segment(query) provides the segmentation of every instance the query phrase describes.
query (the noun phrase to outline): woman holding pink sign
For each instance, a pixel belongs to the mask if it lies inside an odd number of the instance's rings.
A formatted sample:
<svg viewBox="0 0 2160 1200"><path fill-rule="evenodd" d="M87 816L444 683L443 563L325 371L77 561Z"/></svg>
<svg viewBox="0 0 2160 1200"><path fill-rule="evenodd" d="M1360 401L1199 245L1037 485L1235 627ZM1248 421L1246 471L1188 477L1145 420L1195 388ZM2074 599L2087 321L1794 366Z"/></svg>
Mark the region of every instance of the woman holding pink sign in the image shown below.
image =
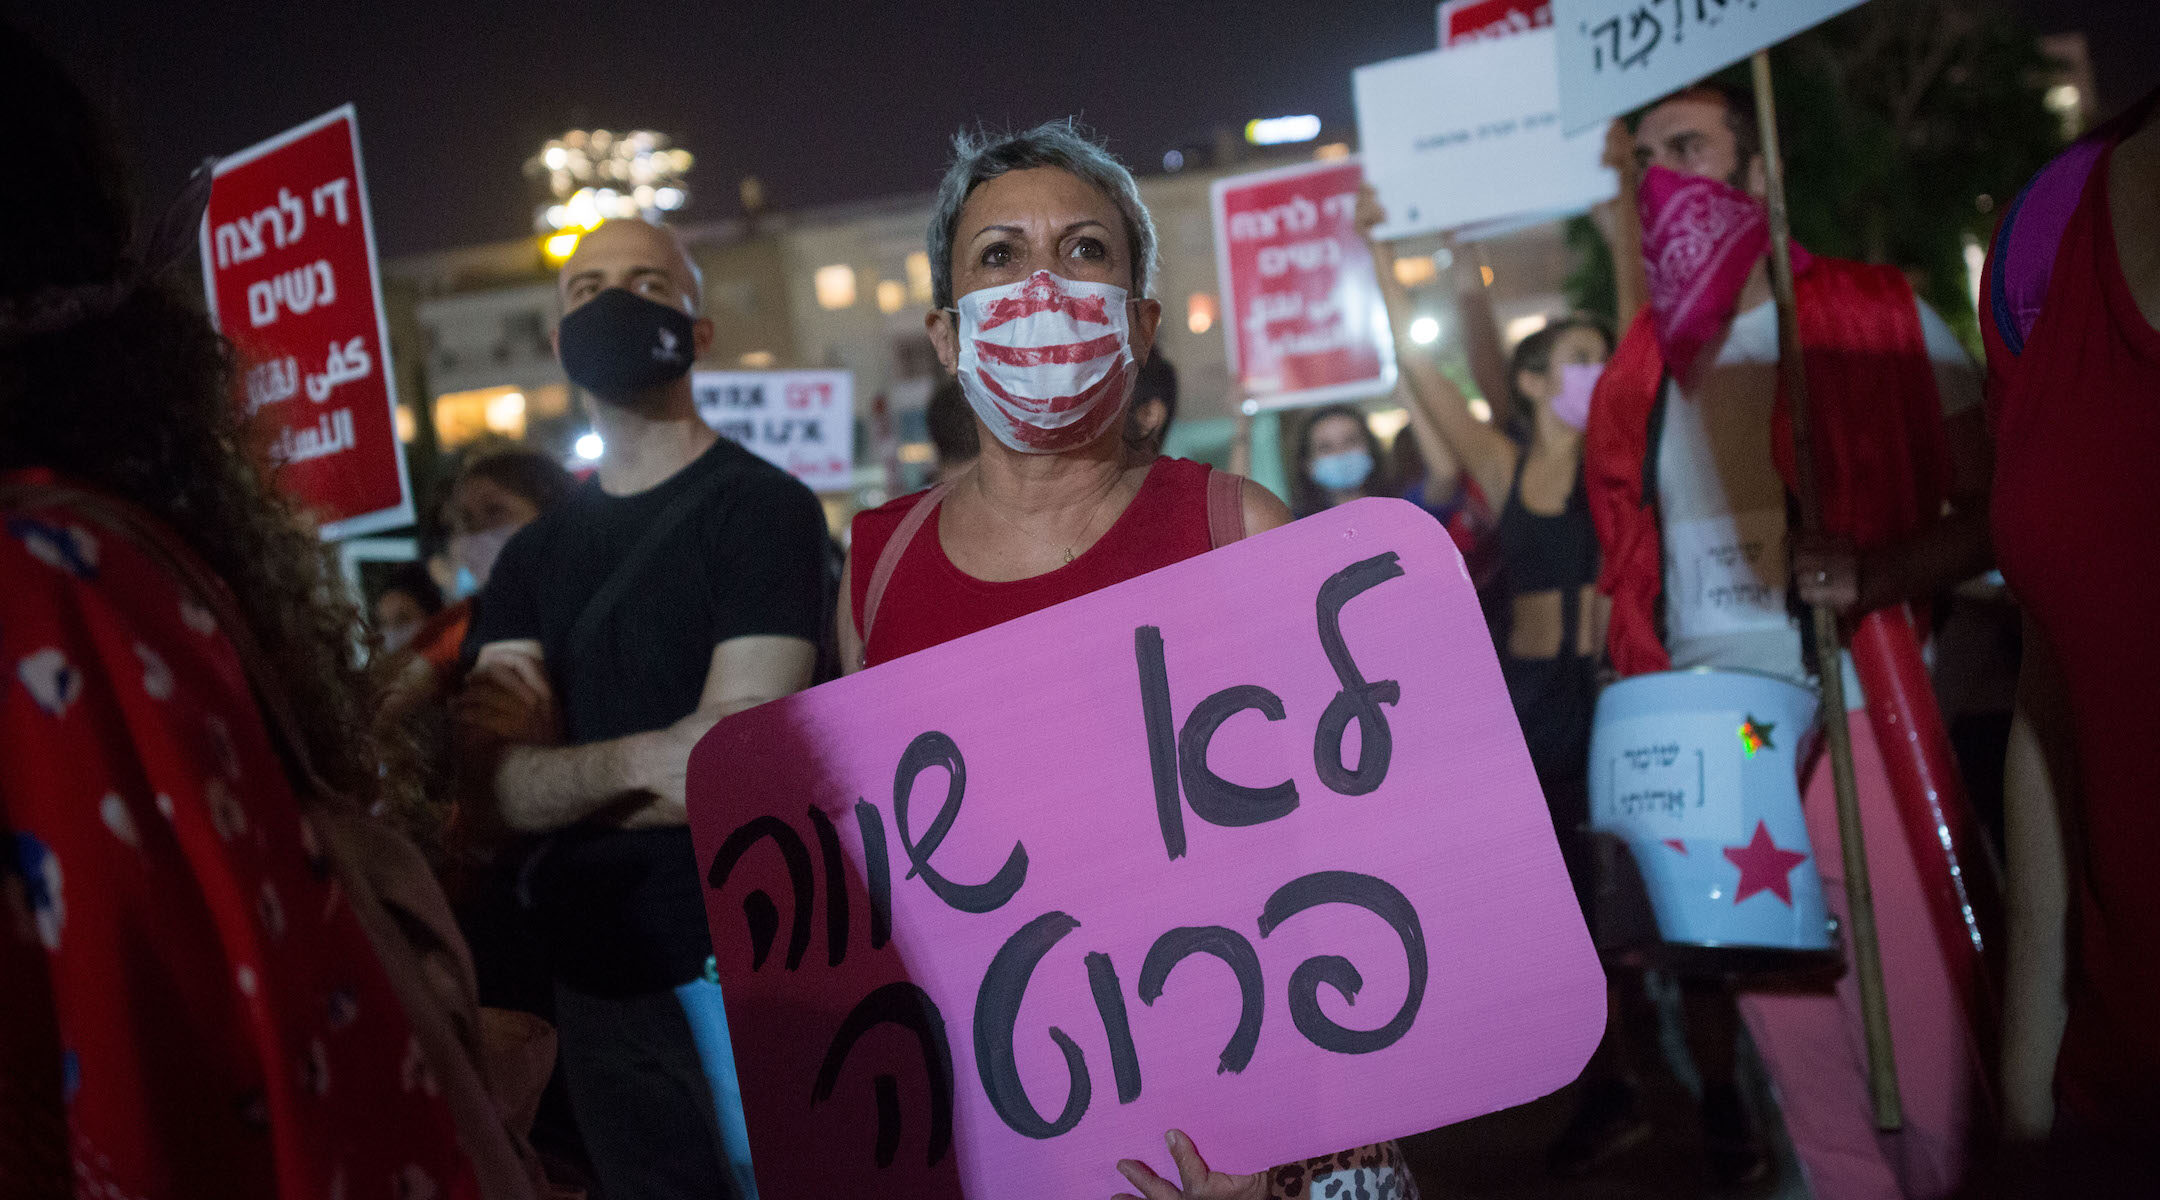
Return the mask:
<svg viewBox="0 0 2160 1200"><path fill-rule="evenodd" d="M845 661L855 670L913 653L1141 575L1291 520L1280 500L1250 480L1191 461L1163 457L1124 433L1135 376L1152 351L1162 307L1148 295L1155 265L1155 230L1128 170L1069 122L1051 122L1015 136L962 135L928 234L936 307L925 322L945 367L956 372L980 435L981 457L947 482L856 516L837 630ZM1174 1185L1134 1159L1116 1167L1147 1200L1259 1200L1272 1194L1303 1195L1326 1176L1356 1182L1359 1195L1414 1197L1417 1193L1399 1152L1390 1144L1239 1177L1210 1171L1187 1136L1170 1130L1165 1139L1181 1179Z"/></svg>

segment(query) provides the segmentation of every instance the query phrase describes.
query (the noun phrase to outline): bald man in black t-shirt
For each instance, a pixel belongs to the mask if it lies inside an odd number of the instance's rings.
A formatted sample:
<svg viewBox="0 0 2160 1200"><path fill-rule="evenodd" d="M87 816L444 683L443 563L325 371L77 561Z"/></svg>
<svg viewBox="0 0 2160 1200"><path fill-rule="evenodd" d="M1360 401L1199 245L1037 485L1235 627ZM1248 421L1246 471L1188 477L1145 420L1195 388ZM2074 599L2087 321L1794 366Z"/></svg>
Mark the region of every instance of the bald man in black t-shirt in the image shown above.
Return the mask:
<svg viewBox="0 0 2160 1200"><path fill-rule="evenodd" d="M673 233L638 221L614 221L586 234L559 276L565 315L555 338L566 372L594 398L590 410L604 447L595 479L512 538L478 600L468 647L476 666L460 711L469 797L507 830L543 839L521 876L522 897L553 962L563 1064L574 1113L603 1188L612 1196L660 1197L741 1195L749 1183L747 1147L717 986L706 979L710 946L685 809L685 773L691 748L719 718L796 691L810 683L822 621L826 535L821 508L805 486L715 432L697 416L687 370L713 336L710 322L698 317L699 272Z"/></svg>

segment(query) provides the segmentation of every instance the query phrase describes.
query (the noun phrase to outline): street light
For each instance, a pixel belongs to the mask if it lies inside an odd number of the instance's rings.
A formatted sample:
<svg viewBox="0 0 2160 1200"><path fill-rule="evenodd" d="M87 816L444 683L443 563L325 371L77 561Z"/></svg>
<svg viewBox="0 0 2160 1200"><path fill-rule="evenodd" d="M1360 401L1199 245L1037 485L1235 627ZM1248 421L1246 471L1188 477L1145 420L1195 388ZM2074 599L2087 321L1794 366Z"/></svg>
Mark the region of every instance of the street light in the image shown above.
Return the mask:
<svg viewBox="0 0 2160 1200"><path fill-rule="evenodd" d="M1318 137L1322 127L1320 118L1315 115L1305 114L1252 120L1244 127L1245 140L1254 145L1277 145L1310 141Z"/></svg>
<svg viewBox="0 0 2160 1200"><path fill-rule="evenodd" d="M641 217L653 221L688 204L689 194L684 177L695 161L690 153L673 145L667 136L647 129L624 132L572 130L547 142L524 166L526 176L543 185L546 197L536 204L535 229L542 234L590 230L605 220Z"/></svg>
<svg viewBox="0 0 2160 1200"><path fill-rule="evenodd" d="M552 266L559 266L567 260L574 251L582 235L581 231L573 229L565 232L553 234L544 238L542 243L543 255Z"/></svg>

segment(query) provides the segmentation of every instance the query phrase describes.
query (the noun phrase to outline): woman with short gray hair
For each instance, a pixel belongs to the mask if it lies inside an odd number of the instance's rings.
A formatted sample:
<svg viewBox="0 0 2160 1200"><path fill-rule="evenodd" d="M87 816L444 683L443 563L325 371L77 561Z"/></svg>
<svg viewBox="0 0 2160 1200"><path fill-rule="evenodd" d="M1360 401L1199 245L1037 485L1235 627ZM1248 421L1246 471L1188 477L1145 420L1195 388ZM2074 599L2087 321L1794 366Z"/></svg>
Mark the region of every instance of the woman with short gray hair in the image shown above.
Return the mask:
<svg viewBox="0 0 2160 1200"><path fill-rule="evenodd" d="M927 235L936 307L925 316L928 333L946 369L957 375L983 449L974 465L939 486L857 515L839 636L854 668L920 650L1204 552L1216 544L1288 522L1288 510L1267 490L1204 464L1159 456L1143 441L1128 441L1124 418L1139 367L1152 352L1162 306L1149 295L1155 261L1155 229L1129 171L1095 140L1066 120L1011 134L965 133L957 138Z"/></svg>
<svg viewBox="0 0 2160 1200"><path fill-rule="evenodd" d="M1147 440L1128 438L1124 418L1138 369L1153 349L1162 306L1150 296L1156 247L1155 230L1130 173L1096 141L1066 120L1016 134L959 136L927 235L935 304L925 323L944 367L956 373L979 434L981 455L947 482L856 516L837 632L850 669L876 665L1084 595L1290 521L1279 498L1253 482L1196 462L1159 456ZM1137 1160L1116 1166L1148 1200L1261 1200L1271 1194L1307 1196L1329 1175L1357 1184L1355 1195L1415 1197L1409 1174L1394 1146L1373 1147L1244 1177L1211 1172L1184 1133L1167 1136L1182 1186L1161 1178Z"/></svg>
<svg viewBox="0 0 2160 1200"><path fill-rule="evenodd" d="M982 130L955 135L954 160L940 186L928 237L934 300L941 310L949 310L954 303L952 252L964 205L978 186L1011 171L1055 167L1097 188L1116 208L1131 251L1133 296L1145 299L1151 290L1158 259L1155 228L1130 172L1100 144L1068 120L1047 122L1019 135L992 135Z"/></svg>

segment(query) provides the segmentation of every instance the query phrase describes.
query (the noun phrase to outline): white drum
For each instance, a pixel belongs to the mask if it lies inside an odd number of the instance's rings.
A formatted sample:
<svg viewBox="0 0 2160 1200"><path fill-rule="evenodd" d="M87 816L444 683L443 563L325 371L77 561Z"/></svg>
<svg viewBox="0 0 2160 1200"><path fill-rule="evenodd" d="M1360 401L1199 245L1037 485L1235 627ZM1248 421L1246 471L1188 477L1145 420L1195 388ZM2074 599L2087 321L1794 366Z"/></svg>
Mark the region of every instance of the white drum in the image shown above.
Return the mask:
<svg viewBox="0 0 2160 1200"><path fill-rule="evenodd" d="M1763 673L1696 669L1635 676L1607 686L1597 702L1589 768L1591 827L1624 838L1644 880L1662 941L1680 946L1733 952L1708 961L1738 971L1776 966L1791 952L1793 966L1834 953L1831 927L1801 804L1799 770L1811 748L1819 697L1812 689Z"/></svg>

